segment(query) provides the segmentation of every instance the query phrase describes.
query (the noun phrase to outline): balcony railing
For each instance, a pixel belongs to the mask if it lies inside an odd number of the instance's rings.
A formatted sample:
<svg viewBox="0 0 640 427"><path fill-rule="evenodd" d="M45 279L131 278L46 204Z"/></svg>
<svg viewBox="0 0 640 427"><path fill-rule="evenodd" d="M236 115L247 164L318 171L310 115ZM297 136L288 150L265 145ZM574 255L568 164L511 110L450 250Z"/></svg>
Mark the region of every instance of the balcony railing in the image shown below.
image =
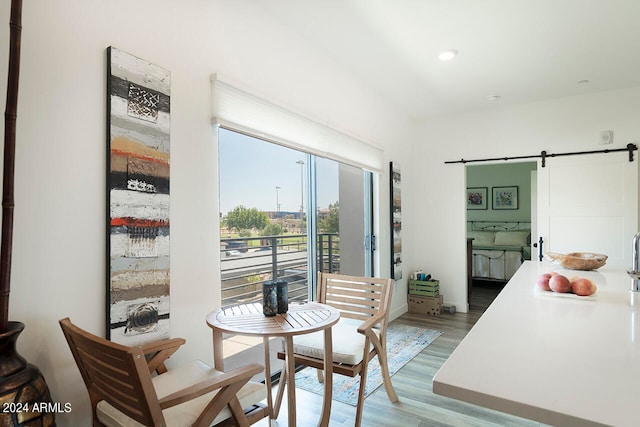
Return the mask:
<svg viewBox="0 0 640 427"><path fill-rule="evenodd" d="M309 300L308 279L308 242L306 234L221 239L222 307L239 303L261 301L262 297L262 286L265 281L278 279L287 281L289 301L305 301ZM339 238L337 234L318 234L317 267L319 271L340 272Z"/></svg>

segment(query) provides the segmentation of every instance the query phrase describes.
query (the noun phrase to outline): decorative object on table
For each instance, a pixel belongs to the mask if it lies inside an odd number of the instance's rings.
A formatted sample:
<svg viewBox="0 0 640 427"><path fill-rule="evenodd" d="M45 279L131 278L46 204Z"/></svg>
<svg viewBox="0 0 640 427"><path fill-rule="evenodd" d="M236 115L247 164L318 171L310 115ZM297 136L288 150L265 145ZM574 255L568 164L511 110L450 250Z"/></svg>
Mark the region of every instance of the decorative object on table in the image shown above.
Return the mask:
<svg viewBox="0 0 640 427"><path fill-rule="evenodd" d="M402 223L401 218L401 180L400 165L395 162L390 162L390 206L391 228L391 277L395 280L400 280L402 277L402 247L401 228Z"/></svg>
<svg viewBox="0 0 640 427"><path fill-rule="evenodd" d="M285 314L288 310L288 282L285 280L276 280L277 292L277 314Z"/></svg>
<svg viewBox="0 0 640 427"><path fill-rule="evenodd" d="M169 337L169 297L170 293L169 228L170 90L171 81L169 71L113 47L107 49L108 62L107 93L108 192L107 198L108 214L108 251L107 337L113 341L130 346Z"/></svg>
<svg viewBox="0 0 640 427"><path fill-rule="evenodd" d="M263 299L262 303L263 309L263 314L266 316L275 316L278 312L278 285L276 281L267 281L263 283Z"/></svg>
<svg viewBox="0 0 640 427"><path fill-rule="evenodd" d="M574 252L566 254L562 254L550 252L545 252L544 257L551 263L567 269L578 270L595 270L605 265L608 256L603 254L587 252Z"/></svg>
<svg viewBox="0 0 640 427"><path fill-rule="evenodd" d="M397 372L442 334L442 331L426 329L390 322L387 331L387 347L389 372L392 376ZM359 379L347 377L341 375L333 376L333 399L353 406L357 405L359 385ZM316 370L312 368L306 368L296 374L296 386L320 395L323 393L323 384L318 382ZM377 357L369 362L369 366L365 390L365 398L376 390L383 384L380 366Z"/></svg>
<svg viewBox="0 0 640 427"><path fill-rule="evenodd" d="M8 320L9 310L13 232L15 150L20 61L22 18L22 0L11 0L10 21L9 52L5 123L2 214L2 230L0 256L0 400L3 409L0 413L0 426L24 426L28 425L49 426L55 425L55 414L51 411L33 411L35 405L42 405L51 408L53 404L47 384L38 367L26 361L16 350L16 342L25 325L21 322ZM20 408L29 409L21 411Z"/></svg>
<svg viewBox="0 0 640 427"><path fill-rule="evenodd" d="M492 208L495 210L518 210L518 186L510 186L508 187L492 187Z"/></svg>
<svg viewBox="0 0 640 427"><path fill-rule="evenodd" d="M466 198L467 202L467 210L487 210L487 187L476 187L472 188L466 188L467 194Z"/></svg>

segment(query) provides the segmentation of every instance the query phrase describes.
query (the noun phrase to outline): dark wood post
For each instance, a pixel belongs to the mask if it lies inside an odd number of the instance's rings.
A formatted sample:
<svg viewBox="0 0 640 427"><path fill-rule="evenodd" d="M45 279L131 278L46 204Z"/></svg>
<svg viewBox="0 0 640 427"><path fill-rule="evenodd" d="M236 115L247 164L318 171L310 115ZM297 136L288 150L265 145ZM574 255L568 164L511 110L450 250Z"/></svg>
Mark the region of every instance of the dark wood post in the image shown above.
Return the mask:
<svg viewBox="0 0 640 427"><path fill-rule="evenodd" d="M2 232L0 248L0 333L6 332L8 323L12 249L14 198L14 174L17 106L19 82L20 61L22 0L12 0L10 18L10 44L5 121L4 151L3 187L2 210Z"/></svg>

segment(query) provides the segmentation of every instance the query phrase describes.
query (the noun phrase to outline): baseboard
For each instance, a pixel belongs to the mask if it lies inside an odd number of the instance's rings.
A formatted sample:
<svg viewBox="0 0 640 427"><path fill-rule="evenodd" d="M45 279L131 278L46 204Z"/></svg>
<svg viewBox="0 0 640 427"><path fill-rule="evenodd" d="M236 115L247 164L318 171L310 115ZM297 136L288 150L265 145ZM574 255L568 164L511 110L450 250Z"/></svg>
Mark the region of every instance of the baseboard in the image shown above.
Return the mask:
<svg viewBox="0 0 640 427"><path fill-rule="evenodd" d="M389 312L389 321L391 321L395 319L408 312L408 304L405 302L404 304L397 308Z"/></svg>

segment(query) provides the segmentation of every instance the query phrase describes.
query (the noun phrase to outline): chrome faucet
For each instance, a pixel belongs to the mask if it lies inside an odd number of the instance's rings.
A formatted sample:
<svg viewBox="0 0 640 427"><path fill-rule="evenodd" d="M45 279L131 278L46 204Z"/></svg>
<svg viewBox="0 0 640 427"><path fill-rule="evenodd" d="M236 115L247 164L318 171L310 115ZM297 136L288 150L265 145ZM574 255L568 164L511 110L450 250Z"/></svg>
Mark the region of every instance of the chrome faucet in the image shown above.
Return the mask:
<svg viewBox="0 0 640 427"><path fill-rule="evenodd" d="M631 271L628 271L628 274L632 277L631 291L640 292L640 233L636 233L633 239L633 266Z"/></svg>

